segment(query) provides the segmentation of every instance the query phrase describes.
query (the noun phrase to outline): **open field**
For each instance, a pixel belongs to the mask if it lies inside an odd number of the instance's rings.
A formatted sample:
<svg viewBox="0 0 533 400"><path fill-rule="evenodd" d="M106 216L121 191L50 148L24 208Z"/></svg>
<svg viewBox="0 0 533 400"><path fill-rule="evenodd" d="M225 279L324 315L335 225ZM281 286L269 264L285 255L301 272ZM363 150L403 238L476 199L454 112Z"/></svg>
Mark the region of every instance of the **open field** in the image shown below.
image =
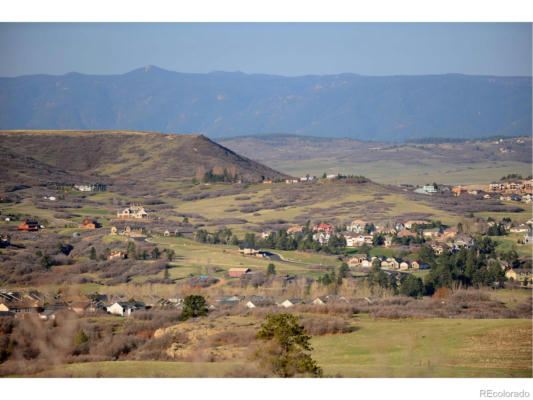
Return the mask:
<svg viewBox="0 0 533 400"><path fill-rule="evenodd" d="M337 173L363 175L377 182L391 184L407 183L424 185L434 182L455 185L463 185L495 181L510 173L518 173L526 176L531 174L531 137L526 137L519 139L504 139L501 143L493 140L474 140L462 143L441 143L437 144L368 142L346 139L333 139L279 134L273 135L251 136L221 139L220 143L240 153L269 165L275 165L277 169L291 175L301 177L307 174L320 176L324 173L333 174ZM502 152L500 148L506 148L511 151Z"/></svg>
<svg viewBox="0 0 533 400"><path fill-rule="evenodd" d="M352 333L314 338L315 356L321 364L327 366L325 370L332 375L339 374L348 377L531 377L531 321L513 320L448 320L444 319L402 320L379 320L375 321L362 319L355 324L360 328Z"/></svg>

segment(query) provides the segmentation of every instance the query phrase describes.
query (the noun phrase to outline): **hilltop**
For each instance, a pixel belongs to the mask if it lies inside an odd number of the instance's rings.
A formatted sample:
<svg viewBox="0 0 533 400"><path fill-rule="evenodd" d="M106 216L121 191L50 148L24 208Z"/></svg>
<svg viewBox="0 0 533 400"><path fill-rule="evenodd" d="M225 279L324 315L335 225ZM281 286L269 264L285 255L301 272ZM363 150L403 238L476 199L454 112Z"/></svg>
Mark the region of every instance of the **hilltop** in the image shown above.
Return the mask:
<svg viewBox="0 0 533 400"><path fill-rule="evenodd" d="M0 133L0 146L3 166L1 180L20 184L54 182L72 183L83 178L88 181L144 182L176 181L195 177L201 179L207 171L222 175L225 169L229 175L247 181L259 181L263 179L281 179L285 175L219 145L202 135L165 134L149 132L111 131L5 131Z"/></svg>
<svg viewBox="0 0 533 400"><path fill-rule="evenodd" d="M289 77L271 75L218 72L206 74L177 73L151 66L120 75L88 75L73 73L59 76L37 75L0 79L0 129L119 129L201 133L213 138L235 135L278 132L329 137L348 137L353 139L398 141L424 137L474 138L495 135L531 135L532 83L531 77L470 76L455 74L438 75L373 77L353 74Z"/></svg>

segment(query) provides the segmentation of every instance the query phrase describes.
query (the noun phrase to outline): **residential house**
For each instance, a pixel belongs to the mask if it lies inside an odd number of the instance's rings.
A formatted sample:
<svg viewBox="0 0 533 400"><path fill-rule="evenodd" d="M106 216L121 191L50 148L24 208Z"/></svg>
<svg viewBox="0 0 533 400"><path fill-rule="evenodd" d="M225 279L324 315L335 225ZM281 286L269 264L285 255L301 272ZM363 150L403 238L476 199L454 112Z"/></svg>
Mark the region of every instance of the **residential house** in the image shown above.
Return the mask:
<svg viewBox="0 0 533 400"><path fill-rule="evenodd" d="M418 269L416 270L420 269L420 263L417 261L411 261L410 264L410 269Z"/></svg>
<svg viewBox="0 0 533 400"><path fill-rule="evenodd" d="M403 222L398 221L394 221L396 222L393 222L392 226L396 232L399 232L405 229L407 229L406 228Z"/></svg>
<svg viewBox="0 0 533 400"><path fill-rule="evenodd" d="M414 232L410 232L412 231L406 229L402 229L397 233L397 237L400 238L409 236L410 237L415 237L417 236Z"/></svg>
<svg viewBox="0 0 533 400"><path fill-rule="evenodd" d="M117 302L112 304L106 308L107 312L111 314L129 317L133 312L146 310L146 307L143 302L137 301L123 301Z"/></svg>
<svg viewBox="0 0 533 400"><path fill-rule="evenodd" d="M406 261L402 261L399 266L400 271L401 270L405 270L410 268L410 264Z"/></svg>
<svg viewBox="0 0 533 400"><path fill-rule="evenodd" d="M321 232L332 233L334 232L334 228L332 225L328 224L320 223L322 224L314 225L312 229L315 232Z"/></svg>
<svg viewBox="0 0 533 400"><path fill-rule="evenodd" d="M426 237L433 238L437 238L441 235L441 231L440 228L430 228L432 229L427 229L423 230L423 236Z"/></svg>
<svg viewBox="0 0 533 400"><path fill-rule="evenodd" d="M126 259L127 257L127 252L125 251L111 251L108 257L108 260L119 259Z"/></svg>
<svg viewBox="0 0 533 400"><path fill-rule="evenodd" d="M400 268L400 263L396 259L392 257L389 257L383 261L382 262L381 266L383 267L381 268L396 269Z"/></svg>
<svg viewBox="0 0 533 400"><path fill-rule="evenodd" d="M305 304L305 303L303 299L295 298L293 299L287 299L277 304L280 307L288 308L301 304Z"/></svg>
<svg viewBox="0 0 533 400"><path fill-rule="evenodd" d="M251 270L250 268L230 268L228 272L228 275L231 277L240 277L252 271Z"/></svg>
<svg viewBox="0 0 533 400"><path fill-rule="evenodd" d="M266 238L273 233L275 232L273 230L269 230L261 233L261 238L264 239Z"/></svg>
<svg viewBox="0 0 533 400"><path fill-rule="evenodd" d="M527 281L527 285L530 286L532 283L532 270L530 269L518 269L512 268L505 272L505 274L506 278L511 279L517 282L524 283L522 282Z"/></svg>
<svg viewBox="0 0 533 400"><path fill-rule="evenodd" d="M5 248L10 246L11 242L11 237L7 234L0 234L0 248Z"/></svg>
<svg viewBox="0 0 533 400"><path fill-rule="evenodd" d="M97 222L89 219L85 218L82 223L82 224L79 225L79 228L84 229L95 229L97 225Z"/></svg>
<svg viewBox="0 0 533 400"><path fill-rule="evenodd" d="M247 309L248 308L252 308L263 307L269 306L273 304L272 301L262 296L250 296L249 300L246 304Z"/></svg>
<svg viewBox="0 0 533 400"><path fill-rule="evenodd" d="M504 187L503 184L499 183L493 183L489 184L489 191L492 192L498 192L502 190L503 190Z"/></svg>
<svg viewBox="0 0 533 400"><path fill-rule="evenodd" d="M91 301L87 300L79 300L81 301L76 301L70 304L69 309L73 311L77 314L82 314L86 312L92 312L96 311Z"/></svg>
<svg viewBox="0 0 533 400"><path fill-rule="evenodd" d="M74 185L74 187L76 190L84 192L88 192L92 191L92 189L90 185L86 184L78 184Z"/></svg>
<svg viewBox="0 0 533 400"><path fill-rule="evenodd" d="M343 297L338 295L330 294L332 295L323 296L315 298L311 303L313 305L321 305L319 306L325 305L328 303L332 303L341 301L345 301L347 300Z"/></svg>
<svg viewBox="0 0 533 400"><path fill-rule="evenodd" d="M367 258L367 255L365 254L357 254L348 260L348 263L349 267L355 267L361 265L361 262Z"/></svg>
<svg viewBox="0 0 533 400"><path fill-rule="evenodd" d="M450 247L446 244L441 242L431 242L430 245L433 251L436 255L441 255L444 251L445 250L449 248Z"/></svg>
<svg viewBox="0 0 533 400"><path fill-rule="evenodd" d="M404 223L404 227L407 229L411 229L413 225L423 225L428 224L428 221L424 220L409 220Z"/></svg>
<svg viewBox="0 0 533 400"><path fill-rule="evenodd" d="M421 189L421 193L428 194L436 193L437 191L437 189L432 185L424 185Z"/></svg>
<svg viewBox="0 0 533 400"><path fill-rule="evenodd" d="M517 233L529 232L530 228L528 225L524 224L520 224L520 225L511 228L510 231L510 232Z"/></svg>
<svg viewBox="0 0 533 400"><path fill-rule="evenodd" d="M296 227L292 227L286 230L287 234L292 235L300 233L302 233L304 228L302 227L304 226L294 226Z"/></svg>
<svg viewBox="0 0 533 400"><path fill-rule="evenodd" d="M524 244L526 244L533 243L533 236L532 232L528 232L525 236L524 234Z"/></svg>
<svg viewBox="0 0 533 400"><path fill-rule="evenodd" d="M457 235L454 240L452 246L454 250L458 250L462 248L471 248L474 244L474 240L469 236L465 234L460 234L462 235Z"/></svg>
<svg viewBox="0 0 533 400"><path fill-rule="evenodd" d="M331 237L331 233L323 231L318 232L313 235L313 240L317 241L322 245L328 243Z"/></svg>
<svg viewBox="0 0 533 400"><path fill-rule="evenodd" d="M321 306L326 304L325 298L323 297L317 297L310 303L313 305L319 305Z"/></svg>
<svg viewBox="0 0 533 400"><path fill-rule="evenodd" d="M446 240L453 238L459 233L457 228L449 228L447 229L446 229L442 232L441 239L446 241Z"/></svg>
<svg viewBox="0 0 533 400"><path fill-rule="evenodd" d="M365 259L360 263L361 267L367 268L372 267L372 260L366 259Z"/></svg>
<svg viewBox="0 0 533 400"><path fill-rule="evenodd" d="M460 196L467 193L467 191L466 189L461 187L462 186L459 186L454 188L453 187L452 192L453 192L455 196Z"/></svg>
<svg viewBox="0 0 533 400"><path fill-rule="evenodd" d="M85 192L96 191L106 191L108 185L100 183L95 183L97 184L78 184L74 185L74 188L79 191Z"/></svg>
<svg viewBox="0 0 533 400"><path fill-rule="evenodd" d="M258 247L249 243L244 243L246 244L241 244L239 247L239 251L242 255L257 256L258 256L260 252Z"/></svg>
<svg viewBox="0 0 533 400"><path fill-rule="evenodd" d="M220 298L216 300L217 305L222 306L231 306L238 305L241 300L241 298L235 295L231 296L223 296Z"/></svg>
<svg viewBox="0 0 533 400"><path fill-rule="evenodd" d="M349 231L354 232L360 234L364 233L364 229L367 224L367 222L362 220L356 219L358 220L353 220L349 226L347 227Z"/></svg>
<svg viewBox="0 0 533 400"><path fill-rule="evenodd" d="M122 211L117 212L117 216L118 218L127 219L143 219L147 218L148 214L142 206L138 205L130 205L130 207L120 210Z"/></svg>
<svg viewBox="0 0 533 400"><path fill-rule="evenodd" d="M298 183L300 179L296 178L290 177L292 178L287 178L285 181L286 184L291 184Z"/></svg>
<svg viewBox="0 0 533 400"><path fill-rule="evenodd" d="M17 230L26 231L37 231L41 228L37 220L29 219L27 219L21 223L17 228Z"/></svg>

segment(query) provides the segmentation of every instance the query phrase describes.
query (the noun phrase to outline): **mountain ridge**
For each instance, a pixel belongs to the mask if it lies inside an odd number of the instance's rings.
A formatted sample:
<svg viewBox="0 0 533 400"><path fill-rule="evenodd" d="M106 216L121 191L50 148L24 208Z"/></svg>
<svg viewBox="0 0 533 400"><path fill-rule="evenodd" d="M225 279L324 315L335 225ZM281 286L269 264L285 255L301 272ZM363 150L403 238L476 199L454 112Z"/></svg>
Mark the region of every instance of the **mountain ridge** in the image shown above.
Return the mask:
<svg viewBox="0 0 533 400"><path fill-rule="evenodd" d="M436 75L372 77L348 73L329 75L309 75L297 77L236 72L181 73L150 66L115 75L91 75L75 73L60 75L29 75L12 78L0 78L0 129L134 130L164 132L192 132L214 138L275 132L322 137L345 137L362 140L397 141L427 137L473 138L500 135L504 136L531 135L531 77L504 77L455 74Z"/></svg>

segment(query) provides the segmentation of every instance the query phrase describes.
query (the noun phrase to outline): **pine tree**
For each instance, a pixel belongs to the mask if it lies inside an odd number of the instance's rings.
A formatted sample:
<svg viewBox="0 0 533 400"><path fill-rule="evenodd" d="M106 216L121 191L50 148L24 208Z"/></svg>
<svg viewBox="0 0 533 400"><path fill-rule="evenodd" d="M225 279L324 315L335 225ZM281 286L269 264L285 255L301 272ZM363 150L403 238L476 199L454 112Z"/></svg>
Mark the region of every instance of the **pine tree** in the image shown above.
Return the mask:
<svg viewBox="0 0 533 400"><path fill-rule="evenodd" d="M271 275L275 275L276 273L275 269L275 265L272 263L270 263L267 268L267 276Z"/></svg>
<svg viewBox="0 0 533 400"><path fill-rule="evenodd" d="M260 365L276 375L280 377L290 377L298 374L318 377L322 376L322 370L312 358L309 353L312 349L310 342L311 337L305 334L305 330L303 326L298 323L298 317L292 314L280 314L276 315L267 315L266 319L256 337L266 344L260 347L254 354L254 358L259 361Z"/></svg>
<svg viewBox="0 0 533 400"><path fill-rule="evenodd" d="M88 341L89 339L87 335L85 333L82 328L80 328L77 333L76 337L75 338L75 344L78 345L79 345Z"/></svg>

